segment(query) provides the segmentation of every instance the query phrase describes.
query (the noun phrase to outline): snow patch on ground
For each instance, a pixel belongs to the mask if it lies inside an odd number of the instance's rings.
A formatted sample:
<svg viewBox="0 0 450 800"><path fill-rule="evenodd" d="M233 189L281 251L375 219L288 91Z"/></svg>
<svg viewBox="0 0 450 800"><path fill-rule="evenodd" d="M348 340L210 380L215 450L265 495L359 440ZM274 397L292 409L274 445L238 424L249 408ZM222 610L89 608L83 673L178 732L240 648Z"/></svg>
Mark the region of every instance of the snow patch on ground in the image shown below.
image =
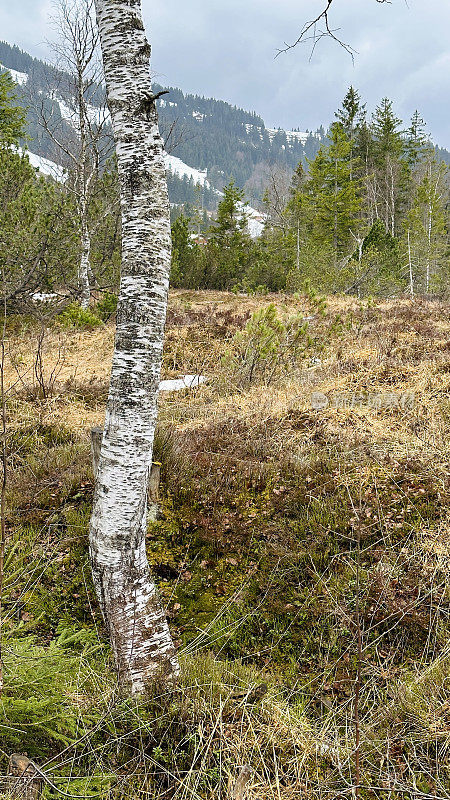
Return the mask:
<svg viewBox="0 0 450 800"><path fill-rule="evenodd" d="M189 374L180 379L164 380L159 383L159 391L179 391L187 388L188 389L195 388L206 382L206 377L201 375L189 375Z"/></svg>
<svg viewBox="0 0 450 800"><path fill-rule="evenodd" d="M0 71L5 70L9 72L14 82L19 85L25 85L28 80L28 75L17 71L0 64Z"/></svg>
<svg viewBox="0 0 450 800"><path fill-rule="evenodd" d="M48 293L36 292L31 295L33 301L40 303L53 303L59 299L57 294L53 293Z"/></svg>

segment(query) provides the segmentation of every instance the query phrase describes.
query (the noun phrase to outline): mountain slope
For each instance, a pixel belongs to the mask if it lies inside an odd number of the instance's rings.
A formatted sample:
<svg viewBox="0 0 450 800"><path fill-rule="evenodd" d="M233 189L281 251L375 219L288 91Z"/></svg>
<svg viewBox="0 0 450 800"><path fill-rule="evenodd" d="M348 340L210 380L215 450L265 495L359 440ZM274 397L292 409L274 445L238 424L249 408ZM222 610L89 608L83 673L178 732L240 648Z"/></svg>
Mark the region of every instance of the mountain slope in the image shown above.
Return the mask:
<svg viewBox="0 0 450 800"><path fill-rule="evenodd" d="M173 202L195 202L195 184L205 184L198 177L198 172L207 174L209 186L219 190L233 178L237 185L246 190L249 197L261 199L268 169L279 168L293 172L299 161L315 155L325 134L323 129L315 135L300 131L288 132L266 128L262 119L254 113L237 108L223 101L183 93L180 89L170 88L168 94L159 101L161 131L166 141L169 154L192 168L192 176L185 170L179 170L175 160L170 183ZM63 72L4 42L0 42L0 65L10 70L13 78L18 83L20 98L27 109L28 133L31 141L30 148L39 156L58 162L60 155L52 142L39 126L36 108L43 103L55 122L63 127L63 134L69 137L74 134L67 108L68 79ZM217 195L206 188L203 200L206 207L216 202ZM101 101L100 90L91 103L99 105Z"/></svg>
<svg viewBox="0 0 450 800"><path fill-rule="evenodd" d="M313 135L306 132L289 132L267 129L261 117L217 100L183 93L180 89L170 88L168 97L160 102L161 131L166 135L175 123L175 139L177 146L174 154L189 164L194 164L199 170L208 170L208 179L213 186L221 188L233 178L240 187L261 194L261 175L263 168L278 167L293 171L301 160L314 157L325 135L324 129Z"/></svg>
<svg viewBox="0 0 450 800"><path fill-rule="evenodd" d="M327 137L323 127L314 133L304 130L285 131L281 129L269 129L256 113L246 111L219 100L183 93L179 88L169 88L167 95L159 100L160 128L166 141L169 191L172 204L189 204L211 210L215 210L220 190L232 179L244 190L249 201L256 205L260 204L271 170L282 170L292 173L300 161L305 162L307 158L314 158L321 144ZM29 147L38 156L61 164L61 154L40 126L36 109L41 103L68 141L75 134L66 102L70 93L68 77L65 73L5 42L0 42L0 65L10 70L27 113ZM100 86L91 99L94 115L102 103L103 90ZM450 152L436 146L436 156L450 164ZM155 85L158 92L162 87Z"/></svg>

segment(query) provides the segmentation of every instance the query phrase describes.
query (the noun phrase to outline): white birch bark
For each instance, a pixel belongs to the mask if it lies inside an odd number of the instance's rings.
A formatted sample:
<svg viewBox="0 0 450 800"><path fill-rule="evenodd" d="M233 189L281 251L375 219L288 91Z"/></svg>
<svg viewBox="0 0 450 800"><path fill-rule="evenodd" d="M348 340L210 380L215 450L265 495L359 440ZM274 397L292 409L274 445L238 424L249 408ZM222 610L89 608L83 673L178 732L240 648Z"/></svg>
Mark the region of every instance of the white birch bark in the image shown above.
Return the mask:
<svg viewBox="0 0 450 800"><path fill-rule="evenodd" d="M80 141L80 160L77 184L79 183L77 195L81 232L81 252L78 281L79 285L81 308L88 309L90 302L90 289L89 274L91 270L90 258L91 250L91 241L88 222L89 188L93 174L89 174L89 159L86 126L86 105L83 88L83 71L80 59L77 59L77 98Z"/></svg>
<svg viewBox="0 0 450 800"><path fill-rule="evenodd" d="M176 654L160 599L150 575L145 546L148 477L151 464L166 310L171 250L170 218L162 141L159 133L155 103L151 99L149 68L150 50L143 27L140 0L95 0L109 107L115 139L121 195L123 243L121 283L117 316L117 326L110 387L90 529L90 548L94 581L109 632L120 680L133 693L143 692L156 678L171 682L179 672Z"/></svg>
<svg viewBox="0 0 450 800"><path fill-rule="evenodd" d="M90 286L90 276L92 273L90 262L91 248L91 240L87 216L87 210L84 206L80 210L81 236L81 255L79 267L78 282L80 297L80 304L83 309L87 309L90 304L90 297L91 293Z"/></svg>

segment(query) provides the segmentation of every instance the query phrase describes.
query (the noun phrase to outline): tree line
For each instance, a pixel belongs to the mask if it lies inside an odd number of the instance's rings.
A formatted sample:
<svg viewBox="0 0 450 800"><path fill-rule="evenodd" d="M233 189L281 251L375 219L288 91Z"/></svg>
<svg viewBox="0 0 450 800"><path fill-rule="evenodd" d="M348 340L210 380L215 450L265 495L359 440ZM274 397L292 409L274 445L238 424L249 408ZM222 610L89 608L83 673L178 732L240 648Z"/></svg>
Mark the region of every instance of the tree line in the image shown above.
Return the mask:
<svg viewBox="0 0 450 800"><path fill-rule="evenodd" d="M190 203L183 203L175 180L169 179L169 188L176 192L172 204L173 250L171 280L174 287L245 291L296 291L310 287L322 292L342 292L363 297L399 294L444 296L448 294L449 246L449 170L430 141L420 114L416 111L406 128L396 115L391 100L384 98L370 117L357 91L351 86L316 156L298 164L293 175L279 167L265 174L266 188L264 199L266 222L262 236L252 240L247 227L244 191L232 181L225 188L216 213L212 211L215 193L188 182ZM3 265L3 285L8 305L22 308L35 292L60 292L65 300L78 300L82 291L87 306L89 289L117 293L121 246L120 209L117 170L114 158L102 163L94 149L99 131L89 122L81 156L69 161L63 183L39 175L19 146L26 141L26 119L13 80L6 71L0 75L0 173L1 221L0 257ZM89 264L81 271L83 237L90 240ZM89 191L79 192L88 180ZM75 152L74 139L66 145Z"/></svg>
<svg viewBox="0 0 450 800"><path fill-rule="evenodd" d="M262 237L254 242L247 233L242 211L243 194L232 182L227 188L216 219L206 233L207 246L198 245L189 235L194 226L188 217L180 215L173 225L174 257L172 277L175 284L189 288L299 290L309 285L321 291L386 296L404 292L441 296L447 294L449 259L449 192L448 169L427 136L424 122L417 110L406 129L395 113L392 101L384 97L370 118L357 91L351 86L328 132L327 141L321 146L315 158L307 160L306 167L300 162L289 184L283 172L273 174L264 196L268 220Z"/></svg>

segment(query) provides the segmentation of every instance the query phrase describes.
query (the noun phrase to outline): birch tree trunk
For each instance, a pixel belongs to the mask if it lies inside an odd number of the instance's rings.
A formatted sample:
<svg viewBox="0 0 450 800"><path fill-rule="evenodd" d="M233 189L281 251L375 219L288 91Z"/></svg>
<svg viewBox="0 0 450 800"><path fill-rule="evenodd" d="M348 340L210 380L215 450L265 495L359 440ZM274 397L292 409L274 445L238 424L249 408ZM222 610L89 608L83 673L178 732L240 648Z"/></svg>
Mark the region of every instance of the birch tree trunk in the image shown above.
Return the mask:
<svg viewBox="0 0 450 800"><path fill-rule="evenodd" d="M149 72L150 49L143 26L140 0L95 0L100 35L108 102L115 137L121 195L123 245L121 282L111 380L90 529L90 549L94 582L109 632L121 683L133 693L140 693L158 678L171 683L178 673L178 663L162 604L150 575L145 546L148 477L151 464L166 310L171 250L170 217L162 142L158 128L156 104L152 99Z"/></svg>
<svg viewBox="0 0 450 800"><path fill-rule="evenodd" d="M83 309L89 308L91 291L90 288L90 274L92 274L90 263L91 245L91 241L89 227L87 219L87 209L84 200L80 207L81 241L81 254L79 267L78 284L80 295L80 304Z"/></svg>
<svg viewBox="0 0 450 800"><path fill-rule="evenodd" d="M80 141L80 168L78 172L78 182L77 203L79 212L81 233L81 251L78 280L80 295L80 304L83 309L88 309L90 302L90 289L89 274L91 270L90 262L91 248L91 241L88 221L89 191L90 180L88 174L89 169L88 165L89 159L86 126L87 118L84 94L82 61L77 58L77 95Z"/></svg>

